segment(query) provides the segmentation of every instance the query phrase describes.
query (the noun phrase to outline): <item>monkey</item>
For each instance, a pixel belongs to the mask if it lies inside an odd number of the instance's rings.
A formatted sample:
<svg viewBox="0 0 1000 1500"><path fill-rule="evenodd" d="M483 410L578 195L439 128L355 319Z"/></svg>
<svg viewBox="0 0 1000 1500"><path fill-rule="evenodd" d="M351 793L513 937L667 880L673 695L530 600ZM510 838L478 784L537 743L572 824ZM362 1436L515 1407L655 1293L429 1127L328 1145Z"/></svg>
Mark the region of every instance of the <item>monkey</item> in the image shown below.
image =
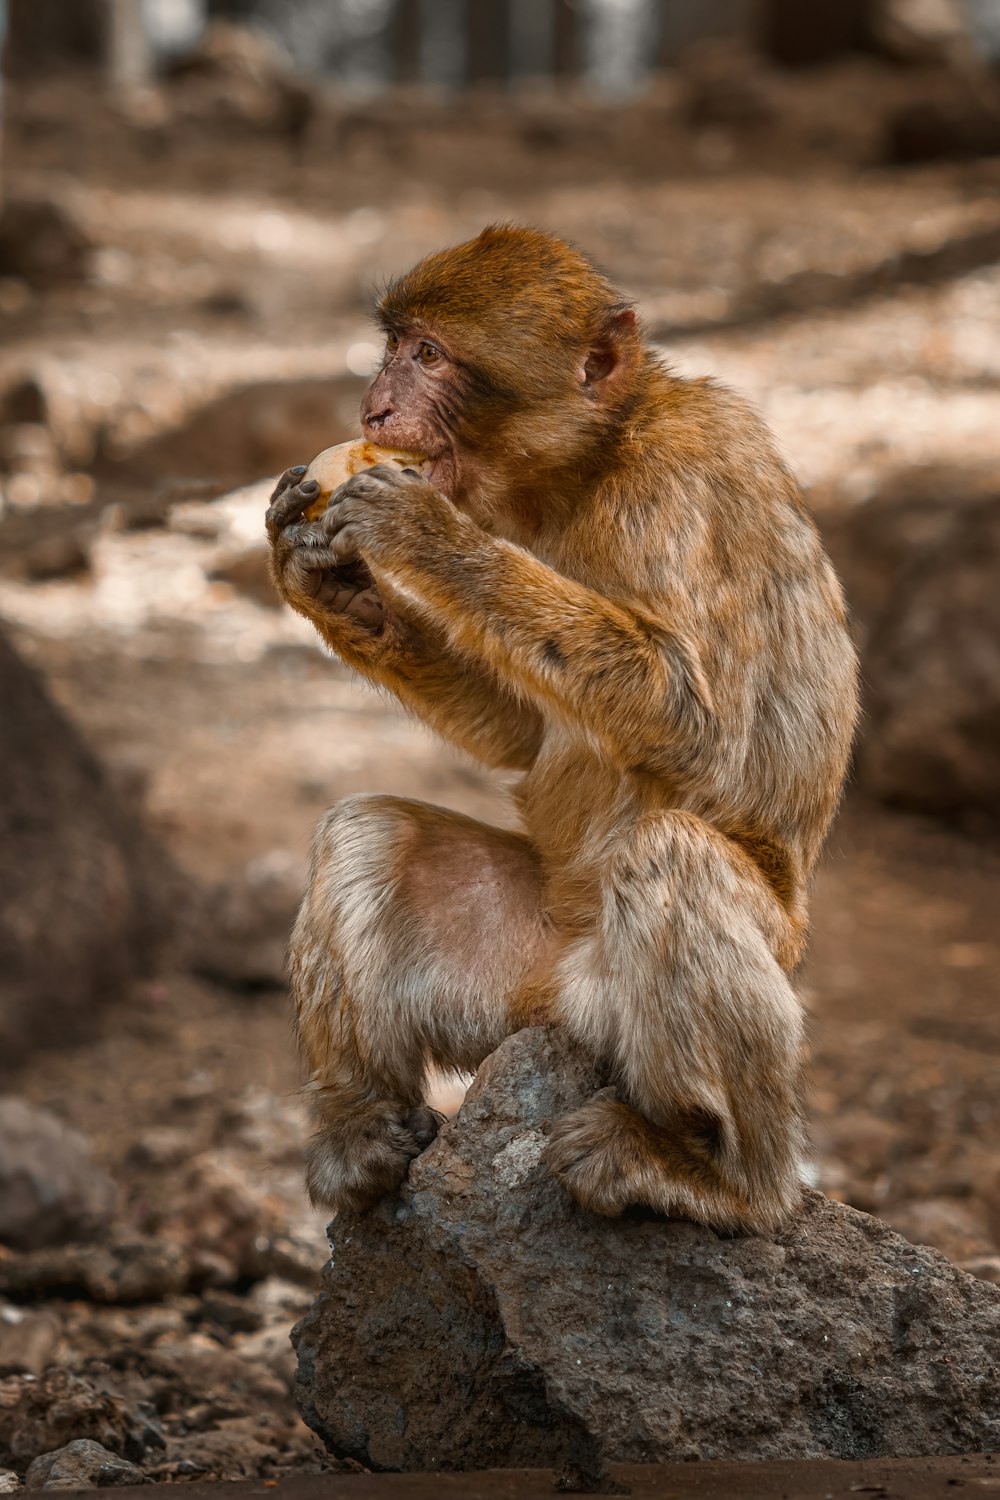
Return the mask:
<svg viewBox="0 0 1000 1500"><path fill-rule="evenodd" d="M551 1126L541 1160L579 1207L612 1218L635 1206L731 1232L773 1232L801 1197L803 1012L791 981L805 942L808 881L841 794L856 714L856 665L839 584L796 485L763 422L741 398L709 378L680 378L646 341L634 306L577 248L542 230L495 224L467 243L432 254L386 286L376 305L386 353L360 407L365 437L429 457L426 474L381 465L350 478L315 521L302 517L318 490L296 467L281 475L266 514L274 585L343 661L486 766L512 773L520 831L504 831L416 800L366 793L338 802L317 825L308 888L291 936L290 979L315 1128L307 1150L307 1185L314 1203L362 1212L399 1187L411 1161L433 1140L440 1120L424 1102L426 1066L471 1072L510 1034L531 1023L562 1026L609 1082Z"/></svg>

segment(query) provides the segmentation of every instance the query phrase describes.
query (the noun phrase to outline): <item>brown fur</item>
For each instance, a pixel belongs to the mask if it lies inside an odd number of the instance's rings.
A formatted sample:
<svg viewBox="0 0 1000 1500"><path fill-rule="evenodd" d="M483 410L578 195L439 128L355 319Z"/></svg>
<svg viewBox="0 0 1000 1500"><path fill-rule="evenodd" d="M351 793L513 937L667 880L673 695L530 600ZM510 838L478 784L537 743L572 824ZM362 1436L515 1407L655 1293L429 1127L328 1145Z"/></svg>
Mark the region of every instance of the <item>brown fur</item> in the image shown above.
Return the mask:
<svg viewBox="0 0 1000 1500"><path fill-rule="evenodd" d="M603 1061L615 1086L553 1126L545 1160L582 1206L610 1214L634 1202L729 1229L771 1229L796 1205L799 1190L801 1011L787 978L805 941L807 883L839 796L855 718L855 666L838 585L795 487L760 420L739 398L710 381L677 379L644 344L628 303L570 246L534 231L499 227L426 261L388 288L379 306L389 351L361 409L367 435L431 455L430 479L380 468L352 478L316 524L300 519L314 492L291 470L278 485L268 517L277 586L341 657L486 764L522 772L515 794L526 836L507 835L444 811L387 797L354 799L332 810L318 832L311 885L292 939L292 970L299 1029L313 1072L316 1122L308 1179L317 1201L362 1207L394 1188L433 1127L420 1108L426 1062L471 1069L512 1029L543 1018L564 1024Z"/></svg>

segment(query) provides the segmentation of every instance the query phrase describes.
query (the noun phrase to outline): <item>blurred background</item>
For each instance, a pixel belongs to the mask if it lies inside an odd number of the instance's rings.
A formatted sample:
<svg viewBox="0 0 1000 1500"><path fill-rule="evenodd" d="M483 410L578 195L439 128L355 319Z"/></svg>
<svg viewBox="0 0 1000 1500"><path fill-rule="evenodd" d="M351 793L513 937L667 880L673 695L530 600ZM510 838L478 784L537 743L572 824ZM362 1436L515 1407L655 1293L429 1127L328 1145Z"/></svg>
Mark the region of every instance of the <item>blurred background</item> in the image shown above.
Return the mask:
<svg viewBox="0 0 1000 1500"><path fill-rule="evenodd" d="M850 787L814 889L814 936L800 984L812 1018L812 1170L818 1184L990 1280L1000 1281L1000 932L1000 0L292 0L4 0L0 206L0 1491L56 1478L274 1475L323 1465L293 1409L287 1327L311 1297L326 1245L301 1192L302 1117L281 962L314 824L326 805L356 789L393 789L509 824L503 788L326 658L308 626L277 605L267 577L261 518L274 473L356 433L358 400L379 350L367 317L373 284L499 218L532 223L574 239L639 302L650 335L676 370L731 382L762 409L801 481L846 584L864 668L865 710ZM437 1098L454 1106L461 1090L440 1080Z"/></svg>

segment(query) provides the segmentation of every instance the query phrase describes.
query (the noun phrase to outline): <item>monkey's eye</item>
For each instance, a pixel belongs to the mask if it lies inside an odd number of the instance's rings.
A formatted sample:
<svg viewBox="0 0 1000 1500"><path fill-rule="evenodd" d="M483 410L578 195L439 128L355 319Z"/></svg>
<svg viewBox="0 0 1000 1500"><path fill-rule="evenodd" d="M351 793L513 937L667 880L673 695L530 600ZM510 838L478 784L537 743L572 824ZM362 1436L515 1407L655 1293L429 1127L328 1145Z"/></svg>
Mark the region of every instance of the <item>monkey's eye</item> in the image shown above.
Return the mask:
<svg viewBox="0 0 1000 1500"><path fill-rule="evenodd" d="M389 355L393 355L398 351L399 345L399 338L397 334L393 332L388 332L386 339L386 350Z"/></svg>
<svg viewBox="0 0 1000 1500"><path fill-rule="evenodd" d="M418 352L418 357L422 365L429 366L436 364L442 358L441 351L436 348L433 344L426 342L422 342Z"/></svg>

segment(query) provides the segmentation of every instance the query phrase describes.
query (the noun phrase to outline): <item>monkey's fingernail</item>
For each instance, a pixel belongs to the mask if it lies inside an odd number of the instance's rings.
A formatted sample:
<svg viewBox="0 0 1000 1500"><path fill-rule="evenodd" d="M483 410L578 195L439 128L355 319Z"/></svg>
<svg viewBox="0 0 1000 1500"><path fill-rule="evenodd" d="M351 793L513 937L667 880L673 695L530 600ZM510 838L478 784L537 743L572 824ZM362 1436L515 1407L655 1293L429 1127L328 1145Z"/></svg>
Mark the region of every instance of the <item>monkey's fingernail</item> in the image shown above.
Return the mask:
<svg viewBox="0 0 1000 1500"><path fill-rule="evenodd" d="M288 472L291 474L305 474L307 466L303 465L298 465L290 468Z"/></svg>

